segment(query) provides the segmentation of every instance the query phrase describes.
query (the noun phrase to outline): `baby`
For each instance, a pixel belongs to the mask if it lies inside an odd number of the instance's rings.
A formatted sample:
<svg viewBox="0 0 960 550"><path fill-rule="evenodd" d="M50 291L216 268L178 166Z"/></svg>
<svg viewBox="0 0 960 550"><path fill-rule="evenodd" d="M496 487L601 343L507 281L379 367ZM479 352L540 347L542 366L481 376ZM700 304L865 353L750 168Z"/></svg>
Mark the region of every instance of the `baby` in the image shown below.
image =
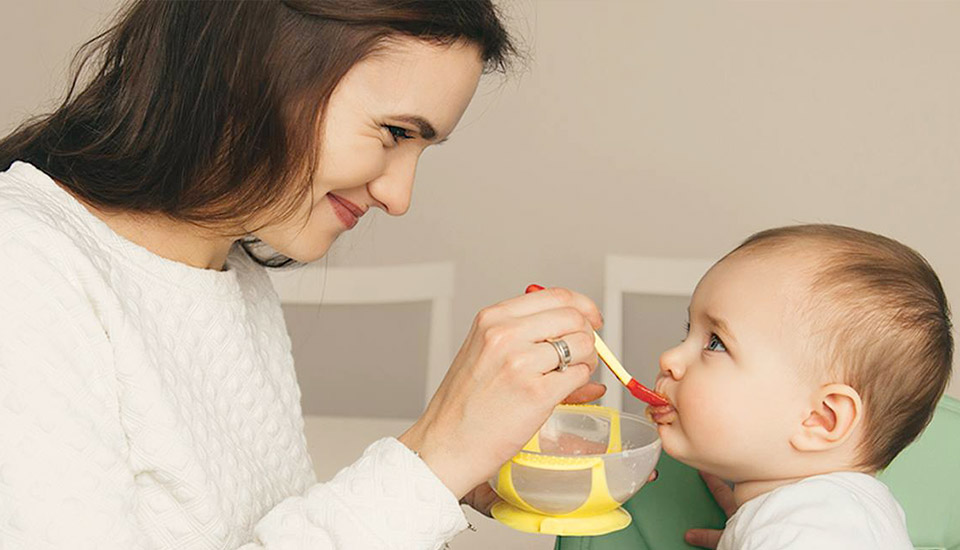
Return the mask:
<svg viewBox="0 0 960 550"><path fill-rule="evenodd" d="M850 228L827 225L807 225L774 229L755 234L713 266L700 281L691 300L686 339L661 355L657 391L668 397L672 405L648 409L658 427L665 451L680 461L733 483L733 496L738 509L729 520L719 542L719 549L911 549L903 512L886 486L875 478L927 425L951 373L953 343L948 306L940 281L928 263L915 251L888 238Z"/></svg>

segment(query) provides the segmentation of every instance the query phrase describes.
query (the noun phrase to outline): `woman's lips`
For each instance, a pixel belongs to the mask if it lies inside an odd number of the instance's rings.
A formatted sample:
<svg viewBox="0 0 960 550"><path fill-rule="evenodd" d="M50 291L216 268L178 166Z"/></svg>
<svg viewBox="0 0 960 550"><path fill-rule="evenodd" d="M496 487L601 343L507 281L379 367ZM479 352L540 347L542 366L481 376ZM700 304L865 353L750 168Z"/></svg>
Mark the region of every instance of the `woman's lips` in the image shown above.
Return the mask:
<svg viewBox="0 0 960 550"><path fill-rule="evenodd" d="M358 222L360 217L364 214L363 210L349 201L333 194L328 194L329 201L335 213L347 229L352 229Z"/></svg>

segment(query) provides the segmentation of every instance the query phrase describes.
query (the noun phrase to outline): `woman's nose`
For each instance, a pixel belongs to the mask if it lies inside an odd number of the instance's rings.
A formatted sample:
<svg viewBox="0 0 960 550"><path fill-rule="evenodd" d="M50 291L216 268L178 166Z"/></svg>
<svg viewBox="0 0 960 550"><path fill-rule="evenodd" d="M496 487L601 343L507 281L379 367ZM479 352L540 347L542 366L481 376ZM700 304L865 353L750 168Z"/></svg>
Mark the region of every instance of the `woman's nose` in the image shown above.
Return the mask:
<svg viewBox="0 0 960 550"><path fill-rule="evenodd" d="M663 374L669 376L677 381L682 378L685 372L685 364L683 358L683 352L681 344L662 353L659 360L660 370Z"/></svg>
<svg viewBox="0 0 960 550"><path fill-rule="evenodd" d="M370 183L368 187L371 195L385 207L387 213L394 216L400 216L406 213L409 209L411 202L417 164L417 156L412 159L399 159L390 164L384 174Z"/></svg>

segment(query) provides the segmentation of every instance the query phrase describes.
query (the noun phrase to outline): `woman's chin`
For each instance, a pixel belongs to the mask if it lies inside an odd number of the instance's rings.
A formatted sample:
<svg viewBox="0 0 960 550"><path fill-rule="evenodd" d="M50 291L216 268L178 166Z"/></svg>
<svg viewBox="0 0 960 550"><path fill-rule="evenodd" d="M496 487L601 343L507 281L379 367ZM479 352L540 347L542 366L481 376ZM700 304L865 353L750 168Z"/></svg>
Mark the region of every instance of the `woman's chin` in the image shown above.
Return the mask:
<svg viewBox="0 0 960 550"><path fill-rule="evenodd" d="M326 254L327 250L326 249L320 252L312 252L300 253L296 252L288 254L283 254L287 257L301 264L306 264L314 262L322 258Z"/></svg>
<svg viewBox="0 0 960 550"><path fill-rule="evenodd" d="M292 243L290 246L277 247L273 247L276 252L301 264L305 264L314 262L322 258L329 252L332 242L308 242L305 241Z"/></svg>

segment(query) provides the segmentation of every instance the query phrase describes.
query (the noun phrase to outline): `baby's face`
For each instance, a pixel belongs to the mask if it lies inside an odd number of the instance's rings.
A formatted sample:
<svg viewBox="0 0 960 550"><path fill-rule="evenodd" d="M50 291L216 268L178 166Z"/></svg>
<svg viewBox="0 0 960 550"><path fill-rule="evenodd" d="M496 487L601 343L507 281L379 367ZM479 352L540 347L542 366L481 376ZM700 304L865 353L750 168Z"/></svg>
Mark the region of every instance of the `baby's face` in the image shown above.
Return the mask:
<svg viewBox="0 0 960 550"><path fill-rule="evenodd" d="M733 481L781 476L790 456L790 440L809 411L810 391L817 386L812 378L803 376L806 359L804 347L809 331L801 316L801 303L807 292L802 259L796 254L753 252L730 257L713 267L699 283L689 306L689 331L681 344L661 354L657 391L670 397L671 407L649 409L658 426L665 451L681 461Z"/></svg>

